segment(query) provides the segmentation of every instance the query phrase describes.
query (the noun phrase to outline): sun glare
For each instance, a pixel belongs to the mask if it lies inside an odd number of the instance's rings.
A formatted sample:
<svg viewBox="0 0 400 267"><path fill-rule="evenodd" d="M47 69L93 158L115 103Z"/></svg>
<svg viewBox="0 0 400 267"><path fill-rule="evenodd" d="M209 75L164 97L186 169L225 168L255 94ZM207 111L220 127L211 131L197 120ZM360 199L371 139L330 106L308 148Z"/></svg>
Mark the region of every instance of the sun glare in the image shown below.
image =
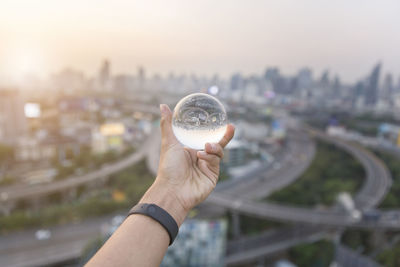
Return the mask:
<svg viewBox="0 0 400 267"><path fill-rule="evenodd" d="M20 78L26 75L31 75L29 74L38 75L42 75L45 71L45 62L43 53L39 49L31 47L15 47L9 51L6 55L7 61L7 72L14 78Z"/></svg>

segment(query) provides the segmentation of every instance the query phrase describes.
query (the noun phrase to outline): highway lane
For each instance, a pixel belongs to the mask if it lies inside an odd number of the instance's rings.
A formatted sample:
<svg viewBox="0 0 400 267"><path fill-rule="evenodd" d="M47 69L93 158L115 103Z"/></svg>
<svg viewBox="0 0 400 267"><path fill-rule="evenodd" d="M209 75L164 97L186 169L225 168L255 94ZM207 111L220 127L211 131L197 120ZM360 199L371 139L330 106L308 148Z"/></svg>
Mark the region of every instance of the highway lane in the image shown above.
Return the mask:
<svg viewBox="0 0 400 267"><path fill-rule="evenodd" d="M252 236L244 237L238 240L228 242L227 249L227 254L225 262L226 266L239 266L251 263L268 255L272 255L297 245L307 243L312 243L325 238L334 239L337 232L335 229L322 228L308 225L299 225L301 226L281 228L264 232L256 236ZM336 244L335 261L341 266L375 267L381 266L375 262L370 258L365 256L360 253L355 251L340 244Z"/></svg>
<svg viewBox="0 0 400 267"><path fill-rule="evenodd" d="M112 174L120 171L138 162L147 155L147 148L154 140L159 139L159 134L157 130L152 132L148 138L144 141L142 145L138 150L127 157L115 163L108 164L97 170L83 175L71 177L60 181L56 181L48 184L32 185L34 186L26 185L21 185L5 187L0 187L0 202L15 201L19 199L23 199L42 196L56 192L63 191L71 188L75 188L81 185L88 184L105 178ZM135 110L141 112L158 116L160 112L158 108L151 105L135 103L134 106Z"/></svg>
<svg viewBox="0 0 400 267"><path fill-rule="evenodd" d="M336 263L340 266L362 267L382 267L381 265L374 261L370 258L343 245L339 244L338 244L336 248L335 259L334 259Z"/></svg>
<svg viewBox="0 0 400 267"><path fill-rule="evenodd" d="M336 211L317 211L318 216L315 218L315 210L297 208L295 207L288 207L267 203L255 203L249 199L242 200L237 197L233 197L229 195L221 195L218 193L216 198L214 192L207 201L207 202L220 205L220 206L236 210L240 212L262 218L271 218L296 221L301 221L310 222L310 217L314 223L325 223L332 217L334 221L340 220L341 221L345 221L345 225L350 225L354 223L350 220L348 216ZM79 243L75 240L70 240L54 236L54 245L50 247L53 249L52 254L54 258L58 255L62 258L66 256L63 251L69 247L72 252L80 243L82 249L84 242ZM47 249L45 245L37 242L37 253L30 254L33 260L40 260L37 258L45 259L45 257L40 257L40 248ZM20 251L19 253L14 254L14 259L21 257L21 254L27 255L29 254ZM260 188L260 184L254 182L253 186L257 189ZM80 251L76 248L75 253L75 257L79 255ZM287 218L287 214L293 214L293 216ZM285 164L281 170L286 171ZM278 174L275 179L281 178ZM299 217L301 213L306 215ZM249 187L245 190L252 190ZM4 264L0 261L0 265ZM22 251L24 251L23 246L22 247ZM1 261L3 257L0 257Z"/></svg>
<svg viewBox="0 0 400 267"><path fill-rule="evenodd" d="M80 256L82 249L90 239L98 235L101 231L101 225L110 219L98 219L90 223L84 222L77 224L72 228L68 228L69 226L54 227L51 230L53 234L50 240L43 241L39 241L34 238L34 231L26 231L19 233L0 237L0 266L38 266L50 262L57 262L70 258L75 258ZM148 168L156 171L159 154L159 128L156 128L149 142L145 145L147 148L146 153ZM281 167L285 167L284 163Z"/></svg>
<svg viewBox="0 0 400 267"><path fill-rule="evenodd" d="M392 183L391 175L389 171L382 161L374 155L359 145L354 143L347 142L337 138L329 136L324 133L309 128L309 131L315 136L327 142L332 143L348 152L356 158L363 166L366 172L365 180L360 191L359 190L354 198L356 207L362 210L366 210L374 207L381 202L388 191Z"/></svg>
<svg viewBox="0 0 400 267"><path fill-rule="evenodd" d="M253 171L240 179L220 184L206 202L213 202L213 196L219 192L225 192L229 197L234 196L227 201L237 210L242 204L241 199L258 199L293 182L310 164L315 154L315 144L309 139L307 134L297 132L291 135L286 155L293 155L293 157L286 156L279 159L282 167L276 170L263 167ZM362 164L366 171L366 176L362 187L355 197L356 208L367 210L378 204L383 198L391 184L390 174L384 164L363 148L354 144L349 144L320 132L312 131L313 135L326 142L330 142L352 154ZM232 255L226 259L228 264L242 260L253 258L257 255L273 252L280 249L284 249L299 243L318 239L326 236L327 232L319 227L309 227L298 230L296 226L291 230L286 229L275 234L281 240L274 240L271 236L254 238L250 243L264 243L265 245L247 251L241 254ZM340 211L317 211L293 207L283 207L273 204L263 208L281 215L294 214L292 219L296 221L303 220L307 222L320 223L337 226L337 223L348 226L373 228L377 224L363 222L356 224L352 218ZM380 226L398 228L398 224L392 220L387 223L381 223ZM294 231L298 233L296 237L286 235ZM255 211L252 215L260 215L263 211ZM299 218L298 214L303 214L303 218ZM293 163L293 159L298 160ZM243 209L241 212L247 213Z"/></svg>
<svg viewBox="0 0 400 267"><path fill-rule="evenodd" d="M260 199L265 197L271 193L289 184L298 178L308 167L314 158L316 149L315 144L309 137L307 133L296 128L292 128L288 136L287 143L280 154L276 155L275 162L279 163L279 168L274 163L270 165L263 165L236 179L231 179L217 184L216 188L211 195L217 194L220 192L225 193L238 199ZM204 203L199 206L200 210L200 214L206 214L215 217L225 214L225 209L221 206L216 205L207 199Z"/></svg>
<svg viewBox="0 0 400 267"><path fill-rule="evenodd" d="M281 228L264 232L256 236L248 236L240 238L240 239L228 242L226 259L225 260L225 264L229 266L241 265L246 263L253 262L257 259L285 250L293 246L304 243L310 243L325 238L329 237L330 233L329 230L317 230L316 227L311 226L297 225L299 226Z"/></svg>
<svg viewBox="0 0 400 267"><path fill-rule="evenodd" d="M262 218L275 219L282 221L289 221L316 224L322 224L331 226L368 227L366 228L377 226L368 222L357 222L346 213L342 211L332 209L320 210L309 208L288 206L279 204L253 201L245 198L237 198L242 194L238 194L233 196L229 193L213 192L205 202L238 211L242 213ZM314 131L313 134L344 149L357 158L366 169L366 180L361 190L357 193L356 197L358 208L367 209L377 205L383 198L391 184L391 177L389 172L379 159L357 146L335 138L330 137L324 134ZM400 225L388 222L380 222L378 227L400 228ZM251 192L252 188L246 186L246 191ZM258 184L253 190L262 187ZM275 179L279 180L280 176Z"/></svg>
<svg viewBox="0 0 400 267"><path fill-rule="evenodd" d="M5 187L0 187L0 195L7 194L7 201L15 201L19 199L24 199L46 195L55 192L64 191L71 188L75 188L81 185L92 183L105 178L126 168L142 160L147 154L147 148L157 136L155 132L154 132L145 140L140 148L132 154L117 162L104 165L104 166L99 169L80 176L76 176L62 180L46 184L41 184L32 186L26 185L21 186Z"/></svg>
<svg viewBox="0 0 400 267"><path fill-rule="evenodd" d="M51 238L46 240L37 240L35 237L35 230L29 230L0 236L0 266L26 267L27 266L41 266L76 258L82 253L82 249L87 245L89 241L103 233L102 227L105 223L109 223L114 214L102 217L86 220L81 222L77 222L73 224L62 225L49 228L52 234Z"/></svg>
<svg viewBox="0 0 400 267"><path fill-rule="evenodd" d="M259 199L264 198L271 193L284 187L295 181L310 165L315 155L316 149L315 143L311 140L305 132L297 130L293 130L289 135L287 147L283 156L278 161L277 159L278 166L273 164L271 167L258 170L257 173L248 174L243 180L236 182L239 184L232 186L228 191L228 188L223 188L223 190L217 190L217 192L225 192L231 196L235 196L242 199Z"/></svg>
<svg viewBox="0 0 400 267"><path fill-rule="evenodd" d="M300 226L296 225L291 228L279 229L262 234L258 236L250 237L244 237L238 242L232 241L228 246L228 253L226 261L227 265L232 266L250 262L257 258L261 258L285 249L297 244L315 241L327 236L330 230L320 226L321 218L325 220L324 224L331 224L337 227L338 222L344 225L342 226L364 227L368 228L383 227L399 228L400 222L400 213L393 211L384 212L381 218L390 218L387 220L382 220L378 222L358 222L351 219L348 215L338 211L316 211L301 209L296 210L290 207L285 207L274 205L264 206L264 210L249 212L248 215L252 215L264 218L270 218L266 212L272 212L280 213L278 216L293 214L292 219L313 222L305 226ZM355 203L358 208L363 209L368 209L378 204L382 199L386 193L391 183L390 174L385 166L373 155L361 147L354 145L349 147L347 143L343 143L338 140L319 133L313 133L325 141L330 142L348 151L360 161L366 169L366 179L363 184L362 188L357 194L355 198ZM240 200L231 199L232 208L236 210L243 208L243 212L256 208L253 202L248 206ZM347 256L343 256L342 259L350 258ZM252 188L247 189L252 193ZM265 216L260 216L263 211ZM301 213L302 217L298 217Z"/></svg>

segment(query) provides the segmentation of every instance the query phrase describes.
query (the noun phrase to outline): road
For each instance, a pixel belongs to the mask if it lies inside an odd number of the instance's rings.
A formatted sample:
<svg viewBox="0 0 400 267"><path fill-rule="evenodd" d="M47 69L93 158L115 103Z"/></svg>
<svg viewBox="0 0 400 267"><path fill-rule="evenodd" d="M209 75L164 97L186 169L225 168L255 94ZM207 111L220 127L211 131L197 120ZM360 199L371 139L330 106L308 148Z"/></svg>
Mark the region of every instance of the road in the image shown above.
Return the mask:
<svg viewBox="0 0 400 267"><path fill-rule="evenodd" d="M388 191L392 183L391 175L389 171L382 161L370 152L357 144L344 141L340 139L329 136L319 131L313 129L309 129L314 136L328 142L332 143L353 155L363 166L366 172L366 178L360 191L356 195L354 199L357 208L364 210L374 207L381 202Z"/></svg>
<svg viewBox="0 0 400 267"><path fill-rule="evenodd" d="M313 242L329 236L329 231L316 230L316 227L305 226L303 225L299 225L295 227L287 227L269 231L253 236L243 237L238 240L228 242L227 251L227 255L225 261L225 265L232 266L239 265L255 261L255 260L277 252L282 251L296 245L307 242Z"/></svg>
<svg viewBox="0 0 400 267"><path fill-rule="evenodd" d="M108 164L105 165L98 170L79 176L74 176L60 181L56 181L48 184L32 185L21 185L5 187L0 187L0 201L15 201L21 199L27 199L47 195L56 192L63 191L83 185L92 183L105 178L126 168L138 162L149 154L147 148L154 140L158 140L159 134L157 131L153 131L151 135L145 140L140 148L129 156L117 162ZM159 115L159 110L153 106L145 105L135 104L135 110L152 114Z"/></svg>
<svg viewBox="0 0 400 267"><path fill-rule="evenodd" d="M251 192L262 186L259 183L254 188L244 187L242 192L237 193L234 196L229 193L219 192L213 192L207 200L207 203L238 211L238 212L253 216L283 221L287 221L343 227L359 227L366 228L377 227L395 229L400 229L400 224L396 221L380 221L376 223L361 221L356 221L346 213L342 211L332 209L320 210L310 208L296 207L264 202L253 201L245 198L238 198L243 192ZM368 153L360 147L325 135L321 133L313 132L317 137L333 143L349 152L359 160L366 170L366 180L361 190L356 195L355 200L357 207L363 209L367 209L373 207L381 201L391 185L391 177L389 172L379 159L370 153ZM279 181L282 177L275 177Z"/></svg>
<svg viewBox="0 0 400 267"><path fill-rule="evenodd" d="M69 258L79 257L86 243L101 232L101 225L108 221L109 218L104 219L100 218L72 226L68 225L55 227L51 229L53 234L50 240L44 241L37 241L34 237L34 231L27 231L0 237L0 266L38 266L54 262L59 262ZM159 153L159 129L157 128L149 140L144 146L147 147L145 154L148 158L147 162L149 169L155 172L157 168ZM286 164L293 164L293 159L286 157L285 154L296 153L293 155L301 155L303 147L298 145L300 139L288 144L288 149L280 159L282 162L281 168L285 170ZM279 171L271 169L274 173ZM303 144L308 145L308 143Z"/></svg>
<svg viewBox="0 0 400 267"><path fill-rule="evenodd" d="M336 249L335 262L340 266L362 267L382 267L379 264L367 257L343 245L338 244Z"/></svg>
<svg viewBox="0 0 400 267"><path fill-rule="evenodd" d="M228 191L236 192L231 195L224 190L211 194L207 202L211 204L216 204L222 207L235 210L242 213L262 218L270 218L279 220L312 223L340 226L369 227L374 227L371 225L358 225L346 215L341 212L329 210L322 211L318 210L284 206L270 203L255 202L252 192L258 197L268 192L266 184L276 189L289 183L299 176L293 171L289 171L293 177L289 177L287 164L282 164L281 168L269 170L276 172L272 175L267 172L263 172L264 176L255 175L250 178L241 182L236 184L240 189L230 188ZM71 233L75 230L68 229L64 230L57 228L53 230L55 234L51 239L51 245L44 242L32 241L33 236L33 232L24 232L16 236L11 235L6 239L0 239L0 244L5 244L6 247L0 247L0 265L9 266L9 264L3 265L3 259L6 259L13 266L32 266L44 264L51 259L70 257L75 253L75 258L82 251L78 247L82 249L83 245L89 240L89 236L93 237L99 232L100 226L104 221L99 220L98 224L94 224L89 228L94 232L77 230L76 234ZM309 161L307 157L302 160L299 158L288 158L283 162L287 162L291 166L296 166L300 169L305 169ZM14 245L14 252L10 251L7 244L12 244L12 240L21 240L19 251ZM381 177L376 177L380 171L372 167L372 171L366 171L377 179L367 179L367 181L374 181ZM368 201L360 202L370 204L382 198L381 193L376 197L367 197ZM57 233L60 231L71 231L70 239ZM29 247L30 242L35 242L35 253L24 253L30 251ZM156 142L149 142L149 147L156 149ZM294 145L293 149L301 151L302 145ZM158 153L150 153L154 156L152 162L156 161ZM317 232L310 234L315 237L322 233ZM399 224L396 226L392 224L386 226L399 228ZM369 157L363 153L359 153L363 157ZM362 192L371 193L370 189ZM69 251L70 255L66 255L65 251ZM48 255L48 259L41 255ZM87 236L78 233L87 233ZM375 163L374 159L368 159ZM269 243L272 247L275 243ZM30 259L30 263L26 260L22 259ZM297 160L299 164L294 164ZM385 172L383 178L386 179ZM243 198L238 198L238 196L243 196ZM72 238L74 235L76 239Z"/></svg>
<svg viewBox="0 0 400 267"><path fill-rule="evenodd" d="M251 173L249 173L240 178L233 181L227 186L222 185L214 193L222 192L241 199L258 199L266 197L271 193L282 188L295 181L309 166L314 158L316 149L315 144L304 131L294 130L288 135L287 147L284 152L279 158L274 161L277 163L255 170Z"/></svg>
<svg viewBox="0 0 400 267"><path fill-rule="evenodd" d="M34 230L24 231L7 235L0 236L0 266L11 266L15 267L22 266L41 266L64 261L76 258L82 253L83 248L87 245L90 240L102 234L102 225L110 221L113 216L108 216L87 220L78 223L59 226L49 228L52 234L51 238L47 240L36 240Z"/></svg>
<svg viewBox="0 0 400 267"><path fill-rule="evenodd" d="M306 226L298 226L270 231L254 237L244 237L237 241L230 242L228 246L228 252L226 264L230 266L251 262L258 258L261 258L301 243L312 242L327 236L330 230L314 224L315 223L321 224L320 218L325 219L324 223L327 224L333 220L334 224L341 223L346 226L355 222L348 215L335 211L315 211L307 209L299 209L284 206L267 204L260 208L253 202L245 203L237 198L241 195L240 191L236 198L226 199L223 200L231 203L232 209L263 218L270 218L269 215L275 213L278 217L292 215L292 219L296 221L300 219L309 223L312 222ZM373 207L380 202L391 184L390 175L380 161L364 149L355 145L350 146L334 138L330 138L325 135L315 131L313 135L327 142L330 142L348 151L360 161L366 169L367 174L366 179L361 190L357 193L355 202L357 207L361 209L367 209ZM385 227L393 226L398 228L400 215L396 210L383 214L382 218L388 217ZM243 187L243 193L256 191L265 186L261 183L252 186ZM349 259L351 254L354 261L355 256L349 252L341 257L341 261ZM364 223L357 226L374 228L376 223ZM274 180L279 180L283 178L278 175ZM211 195L211 200L215 196ZM288 218L284 218L285 222ZM380 226L384 226L381 222Z"/></svg>
<svg viewBox="0 0 400 267"><path fill-rule="evenodd" d="M147 155L147 148L154 139L154 136L149 136L138 150L129 156L117 162L105 165L99 169L80 176L76 176L66 179L46 184L35 185L33 186L25 185L0 188L0 195L2 196L7 195L7 201L15 201L19 199L26 199L43 196L55 192L63 191L83 185L92 183L105 178L126 168L138 162Z"/></svg>
<svg viewBox="0 0 400 267"><path fill-rule="evenodd" d="M255 262L257 259L261 259L267 255L271 255L297 245L307 243L311 243L326 238L330 238L332 239L335 234L336 230L306 225L299 225L295 227L291 227L281 228L264 232L256 236L242 237L241 239L229 242L227 246L227 254L225 262L226 266L238 266ZM340 266L369 267L378 267L381 266L370 258L340 244L336 244L335 260Z"/></svg>

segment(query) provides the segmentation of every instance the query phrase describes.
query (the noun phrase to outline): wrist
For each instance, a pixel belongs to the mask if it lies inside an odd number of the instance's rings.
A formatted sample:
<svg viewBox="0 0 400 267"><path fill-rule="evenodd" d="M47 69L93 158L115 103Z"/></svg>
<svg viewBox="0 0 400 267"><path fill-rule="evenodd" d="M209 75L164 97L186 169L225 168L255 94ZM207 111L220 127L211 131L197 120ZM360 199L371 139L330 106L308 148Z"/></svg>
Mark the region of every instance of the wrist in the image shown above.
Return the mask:
<svg viewBox="0 0 400 267"><path fill-rule="evenodd" d="M181 204L177 198L175 194L171 193L169 189L157 183L157 179L152 185L146 192L142 198L138 203L144 203L155 204L163 209L169 213L174 219L178 225L178 228L182 224L188 212Z"/></svg>

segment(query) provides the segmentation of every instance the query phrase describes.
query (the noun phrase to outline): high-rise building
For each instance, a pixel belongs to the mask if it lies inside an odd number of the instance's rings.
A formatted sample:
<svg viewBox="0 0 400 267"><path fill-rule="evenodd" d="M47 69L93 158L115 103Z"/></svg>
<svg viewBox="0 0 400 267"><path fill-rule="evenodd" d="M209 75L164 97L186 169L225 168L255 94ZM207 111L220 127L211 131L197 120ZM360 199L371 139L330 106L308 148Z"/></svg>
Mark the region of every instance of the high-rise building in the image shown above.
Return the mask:
<svg viewBox="0 0 400 267"><path fill-rule="evenodd" d="M399 76L396 90L399 94L400 90L400 78Z"/></svg>
<svg viewBox="0 0 400 267"><path fill-rule="evenodd" d="M103 91L109 91L111 88L110 69L110 63L108 60L104 60L99 72L99 78L98 78L100 90Z"/></svg>
<svg viewBox="0 0 400 267"><path fill-rule="evenodd" d="M231 90L235 91L236 90L243 89L244 84L243 79L243 78L240 73L236 73L231 76L230 82L230 86Z"/></svg>
<svg viewBox="0 0 400 267"><path fill-rule="evenodd" d="M100 79L103 83L108 81L110 77L110 64L108 60L104 60L104 61L100 69L99 77Z"/></svg>
<svg viewBox="0 0 400 267"><path fill-rule="evenodd" d="M278 91L281 89L279 85L280 85L280 82L281 78L280 73L278 68L268 68L265 72L264 76L265 80L269 81L272 83L274 91Z"/></svg>
<svg viewBox="0 0 400 267"><path fill-rule="evenodd" d="M365 104L368 106L375 106L377 102L377 98L379 81L381 65L379 62L373 69L371 74L368 78L367 81L367 85L365 89Z"/></svg>
<svg viewBox="0 0 400 267"><path fill-rule="evenodd" d="M297 75L297 85L300 90L309 89L310 89L313 80L312 75L312 71L308 68L301 68Z"/></svg>
<svg viewBox="0 0 400 267"><path fill-rule="evenodd" d="M139 66L137 72L137 74L139 82L143 83L145 81L146 77L144 68L141 66Z"/></svg>
<svg viewBox="0 0 400 267"><path fill-rule="evenodd" d="M380 96L383 100L388 101L390 102L393 92L394 94L393 78L391 74L389 72L385 77L380 93Z"/></svg>
<svg viewBox="0 0 400 267"><path fill-rule="evenodd" d="M0 90L0 142L7 143L11 144L16 142L18 137L26 133L27 129L27 124L26 119L24 113L24 109L23 102L20 95L18 91L14 90Z"/></svg>
<svg viewBox="0 0 400 267"><path fill-rule="evenodd" d="M320 80L319 79L320 86L327 87L329 86L330 82L329 76L329 72L330 71L326 70L322 73Z"/></svg>
<svg viewBox="0 0 400 267"><path fill-rule="evenodd" d="M340 92L342 87L339 76L336 75L333 80L332 88L334 95L339 96L341 96L341 92Z"/></svg>

